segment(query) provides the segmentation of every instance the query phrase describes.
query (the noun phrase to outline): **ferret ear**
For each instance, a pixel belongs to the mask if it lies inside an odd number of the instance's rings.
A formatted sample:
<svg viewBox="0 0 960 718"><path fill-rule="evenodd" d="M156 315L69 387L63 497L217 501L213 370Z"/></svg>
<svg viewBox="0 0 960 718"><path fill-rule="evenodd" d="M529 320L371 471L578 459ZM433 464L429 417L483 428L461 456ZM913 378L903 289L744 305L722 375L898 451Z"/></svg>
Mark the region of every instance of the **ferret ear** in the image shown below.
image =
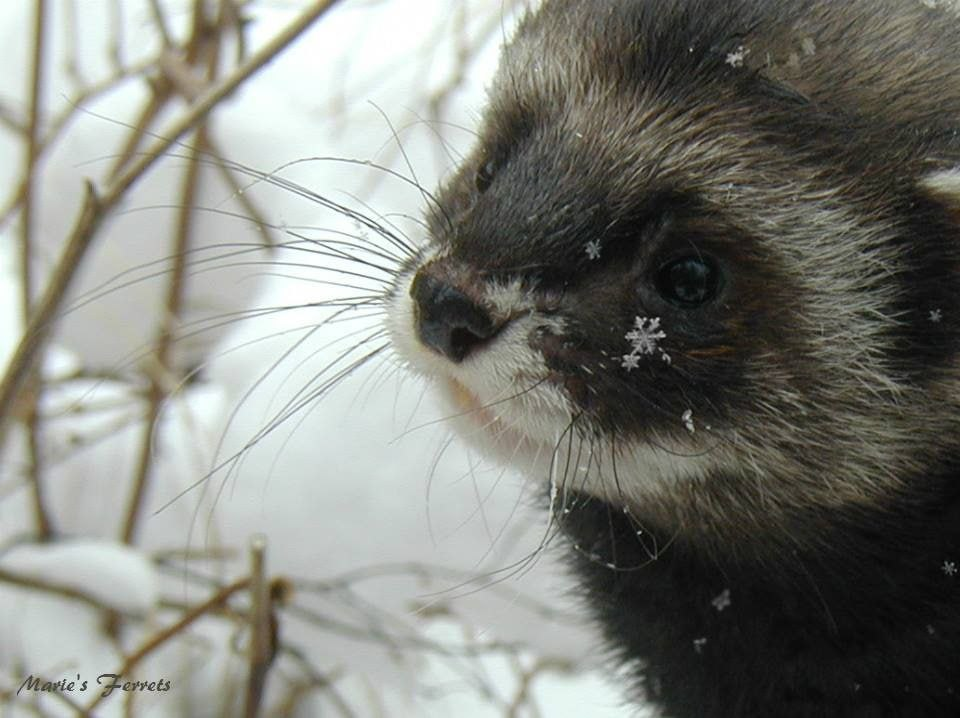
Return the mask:
<svg viewBox="0 0 960 718"><path fill-rule="evenodd" d="M943 204L954 213L960 214L960 167L947 170L941 170L928 174L920 180L920 187L936 200Z"/></svg>

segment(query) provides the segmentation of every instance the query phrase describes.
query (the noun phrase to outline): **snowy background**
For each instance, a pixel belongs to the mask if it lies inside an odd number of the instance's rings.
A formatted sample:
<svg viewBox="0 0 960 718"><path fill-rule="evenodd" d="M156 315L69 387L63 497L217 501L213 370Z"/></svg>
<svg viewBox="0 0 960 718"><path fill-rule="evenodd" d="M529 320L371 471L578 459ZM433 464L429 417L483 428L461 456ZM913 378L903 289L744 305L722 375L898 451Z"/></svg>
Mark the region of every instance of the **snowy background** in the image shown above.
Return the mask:
<svg viewBox="0 0 960 718"><path fill-rule="evenodd" d="M497 51L521 7L506 0L344 0L214 109L200 134L187 134L111 205L60 306L52 339L29 366L42 370L43 384L29 381L7 413L0 471L0 715L79 715L97 700L96 676L114 672L134 681L169 681L169 691L117 692L96 704L95 716L233 716L247 712L265 671L262 716L529 716L595 718L632 715L581 613L554 549L539 551L547 527L538 488L469 454L451 437L428 393L383 352L332 387L328 382L381 342L376 306L360 305L339 315L337 299L376 292L378 275L346 275L330 249L377 240L371 231L284 184L291 183L347 205L416 240L424 197L415 184L432 189L468 147ZM66 239L75 230L88 179L102 196L203 96L310 7L293 1L49 0L44 5L39 92L34 88L35 2L16 0L0 7L0 56L7 71L0 87L0 213L0 361L7 365L25 330L24 279L35 302L55 278ZM56 692L20 688L29 676L62 684ZM333 158L374 162L385 170Z"/></svg>

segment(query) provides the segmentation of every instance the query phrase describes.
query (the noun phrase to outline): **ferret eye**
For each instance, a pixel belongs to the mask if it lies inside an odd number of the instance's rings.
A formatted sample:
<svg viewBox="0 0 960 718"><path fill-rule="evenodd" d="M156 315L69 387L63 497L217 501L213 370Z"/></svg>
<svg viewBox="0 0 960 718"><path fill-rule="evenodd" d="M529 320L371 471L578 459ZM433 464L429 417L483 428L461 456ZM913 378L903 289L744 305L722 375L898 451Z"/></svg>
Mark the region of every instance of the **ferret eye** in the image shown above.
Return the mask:
<svg viewBox="0 0 960 718"><path fill-rule="evenodd" d="M477 189L480 193L484 193L489 188L493 181L497 167L494 160L490 159L483 163L477 170L475 178L475 182Z"/></svg>
<svg viewBox="0 0 960 718"><path fill-rule="evenodd" d="M716 296L720 286L720 270L712 259L699 255L691 255L674 259L661 267L656 278L657 289L663 298L682 308L693 308L701 306Z"/></svg>

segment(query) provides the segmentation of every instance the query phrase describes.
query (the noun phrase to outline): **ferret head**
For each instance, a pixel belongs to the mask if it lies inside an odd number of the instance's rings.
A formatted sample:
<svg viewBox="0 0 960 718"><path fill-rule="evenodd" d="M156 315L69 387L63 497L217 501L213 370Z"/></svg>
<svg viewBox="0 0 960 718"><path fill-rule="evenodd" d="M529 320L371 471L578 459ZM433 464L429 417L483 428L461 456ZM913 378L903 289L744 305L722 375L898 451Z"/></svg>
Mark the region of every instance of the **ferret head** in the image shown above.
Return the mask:
<svg viewBox="0 0 960 718"><path fill-rule="evenodd" d="M389 319L395 345L411 367L432 379L450 406L451 418L468 441L555 484L555 497L580 492L685 527L738 525L753 532L802 507L868 506L888 500L960 454L960 170L960 56L957 19L919 2L715 2L687 0L592 2L555 0L529 16L504 52L474 152L449 180L428 212L429 242L395 282Z"/></svg>

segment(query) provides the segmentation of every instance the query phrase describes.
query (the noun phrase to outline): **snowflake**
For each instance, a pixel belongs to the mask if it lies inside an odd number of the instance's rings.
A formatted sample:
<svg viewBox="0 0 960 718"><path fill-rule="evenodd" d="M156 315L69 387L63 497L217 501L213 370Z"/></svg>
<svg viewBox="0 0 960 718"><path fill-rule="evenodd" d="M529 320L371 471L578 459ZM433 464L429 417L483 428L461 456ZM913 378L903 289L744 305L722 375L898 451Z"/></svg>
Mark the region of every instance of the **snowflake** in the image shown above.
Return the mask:
<svg viewBox="0 0 960 718"><path fill-rule="evenodd" d="M650 318L636 316L634 324L634 328L624 336L631 345L631 353L622 356L621 365L629 371L638 367L640 357L653 354L659 352L664 362L671 363L670 357L659 345L660 340L667 336L660 326L660 317Z"/></svg>
<svg viewBox="0 0 960 718"><path fill-rule="evenodd" d="M691 409L687 409L682 415L681 419L687 431L692 434L695 433L695 426L693 420L693 412Z"/></svg>
<svg viewBox="0 0 960 718"><path fill-rule="evenodd" d="M362 223L358 220L354 220L352 223L354 228L356 238L364 240L370 240L370 234L367 226Z"/></svg>
<svg viewBox="0 0 960 718"><path fill-rule="evenodd" d="M727 54L724 62L734 68L742 67L746 56L751 51L740 44L733 52Z"/></svg>
<svg viewBox="0 0 960 718"><path fill-rule="evenodd" d="M593 260L599 259L601 252L601 245L600 240L592 240L587 242L585 249L588 259Z"/></svg>
<svg viewBox="0 0 960 718"><path fill-rule="evenodd" d="M928 317L929 315L929 320L933 323L941 323L943 316L942 310L938 308L930 311Z"/></svg>
<svg viewBox="0 0 960 718"><path fill-rule="evenodd" d="M803 51L806 55L811 56L815 54L817 49L815 40L811 37L805 37L801 42L801 47Z"/></svg>
<svg viewBox="0 0 960 718"><path fill-rule="evenodd" d="M731 593L729 589L726 589L714 598L711 602L715 609L720 613L731 605Z"/></svg>
<svg viewBox="0 0 960 718"><path fill-rule="evenodd" d="M703 651L703 649L707 643L707 637L702 637L700 638L694 639L693 643L694 649L697 654L701 654Z"/></svg>
<svg viewBox="0 0 960 718"><path fill-rule="evenodd" d="M639 367L640 358L639 355L633 354L622 355L621 366L628 371L630 371Z"/></svg>
<svg viewBox="0 0 960 718"><path fill-rule="evenodd" d="M633 353L651 355L658 349L658 342L666 337L660 326L660 318L642 318L638 316L635 320L635 328L624 336L632 345Z"/></svg>
<svg viewBox="0 0 960 718"><path fill-rule="evenodd" d="M957 564L953 561L945 560L941 566L941 570L945 575L950 577L955 576L958 572L958 568Z"/></svg>
<svg viewBox="0 0 960 718"><path fill-rule="evenodd" d="M659 346L659 341L667 336L660 326L660 317L650 318L636 316L634 324L634 328L624 336L631 345L631 354L623 356L623 365L628 368L636 368L639 356L655 354L658 350L669 364L669 357Z"/></svg>

